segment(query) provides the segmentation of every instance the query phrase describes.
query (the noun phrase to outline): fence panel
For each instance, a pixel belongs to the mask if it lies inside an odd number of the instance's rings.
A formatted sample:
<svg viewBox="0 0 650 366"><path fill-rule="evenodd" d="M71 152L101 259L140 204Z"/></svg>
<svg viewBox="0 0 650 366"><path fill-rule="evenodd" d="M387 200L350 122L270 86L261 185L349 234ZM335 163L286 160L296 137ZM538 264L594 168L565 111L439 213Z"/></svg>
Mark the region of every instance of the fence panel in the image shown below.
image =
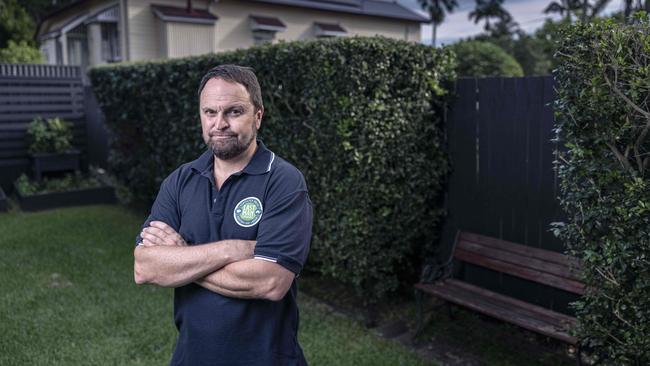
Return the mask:
<svg viewBox="0 0 650 366"><path fill-rule="evenodd" d="M7 64L0 64L0 184L6 188L18 175L26 170L29 163L27 152L26 131L30 122L36 117L49 118L60 117L72 122L74 126L74 146L84 153L87 149L84 90L80 68L75 66L8 64Z"/></svg>
<svg viewBox="0 0 650 366"><path fill-rule="evenodd" d="M448 253L457 230L469 231L552 251L564 251L564 245L549 232L550 223L564 219L558 201L558 179L553 164L557 147L552 141L554 118L551 104L554 98L553 79L549 77L459 79L456 84L456 101L451 105L447 120L449 152L452 168L446 200L448 215L441 238L442 251ZM491 271L467 265L462 275L465 280L493 290L560 311L568 312L567 304L573 297L546 287Z"/></svg>

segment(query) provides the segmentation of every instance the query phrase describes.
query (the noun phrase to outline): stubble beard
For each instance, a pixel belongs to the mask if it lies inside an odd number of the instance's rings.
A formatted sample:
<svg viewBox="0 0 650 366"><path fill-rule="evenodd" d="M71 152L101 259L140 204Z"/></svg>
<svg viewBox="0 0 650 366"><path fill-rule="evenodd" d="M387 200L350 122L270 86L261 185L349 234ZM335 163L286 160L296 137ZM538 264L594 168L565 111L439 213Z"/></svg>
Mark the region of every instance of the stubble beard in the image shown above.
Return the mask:
<svg viewBox="0 0 650 366"><path fill-rule="evenodd" d="M240 141L239 135L224 141L214 141L210 135L207 142L208 146L213 153L215 157L221 160L230 160L240 155L247 150L250 145L256 138L257 131L254 131L247 140Z"/></svg>

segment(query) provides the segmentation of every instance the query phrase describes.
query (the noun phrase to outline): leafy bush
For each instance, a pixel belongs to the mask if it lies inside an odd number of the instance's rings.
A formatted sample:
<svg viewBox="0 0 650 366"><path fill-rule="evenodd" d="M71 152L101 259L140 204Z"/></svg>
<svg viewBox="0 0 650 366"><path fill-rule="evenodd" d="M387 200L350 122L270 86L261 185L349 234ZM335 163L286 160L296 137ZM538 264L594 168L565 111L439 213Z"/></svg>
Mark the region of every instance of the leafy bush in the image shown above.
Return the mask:
<svg viewBox="0 0 650 366"><path fill-rule="evenodd" d="M29 149L30 153L62 153L72 149L72 141L73 137L72 124L61 119L57 118L44 120L38 116L31 122L27 131L28 139L30 140Z"/></svg>
<svg viewBox="0 0 650 366"><path fill-rule="evenodd" d="M523 76L523 72L521 67L515 59L498 46L490 42L476 41L463 41L447 46L456 54L457 64L458 62L456 71L459 76L465 76L469 77L474 76L479 77L502 76Z"/></svg>
<svg viewBox="0 0 650 366"><path fill-rule="evenodd" d="M558 95L555 107L558 113L557 136L567 149L559 158L559 174L561 181L561 202L569 222L556 224L554 230L567 244L571 253L584 261L584 279L588 285L588 292L575 305L579 322L577 334L600 358L617 365L650 365L650 137L650 107L648 100L650 87L650 21L642 16L635 24L628 26L602 20L592 24L578 24L563 31L558 53L560 65L557 71Z"/></svg>
<svg viewBox="0 0 650 366"><path fill-rule="evenodd" d="M39 64L43 63L43 56L41 52L38 48L31 46L25 41L21 41L17 43L9 39L7 48L0 49L0 62L11 63L18 63Z"/></svg>
<svg viewBox="0 0 650 366"><path fill-rule="evenodd" d="M449 167L443 145L442 112L445 91L443 83L453 77L453 60L450 54L421 45L380 38L348 38L335 40L283 43L225 53L153 63L102 66L91 70L90 75L96 96L106 116L107 124L116 137L112 142L110 169L124 185L131 188L135 199L151 201L164 177L181 163L196 158L204 149L200 131L196 91L202 75L214 65L232 63L254 67L262 88L265 112L260 133L268 147L297 166L305 174L315 211L314 233L309 267L351 284L368 299L376 299L397 288L399 276L414 281L424 251L431 248L442 211L438 197Z"/></svg>
<svg viewBox="0 0 650 366"><path fill-rule="evenodd" d="M86 177L81 172L67 173L63 176L58 178L43 178L43 180L39 182L32 181L23 173L16 181L16 188L22 196L26 196L38 194L62 192L90 188L95 188L103 186L102 182L95 177L92 176Z"/></svg>

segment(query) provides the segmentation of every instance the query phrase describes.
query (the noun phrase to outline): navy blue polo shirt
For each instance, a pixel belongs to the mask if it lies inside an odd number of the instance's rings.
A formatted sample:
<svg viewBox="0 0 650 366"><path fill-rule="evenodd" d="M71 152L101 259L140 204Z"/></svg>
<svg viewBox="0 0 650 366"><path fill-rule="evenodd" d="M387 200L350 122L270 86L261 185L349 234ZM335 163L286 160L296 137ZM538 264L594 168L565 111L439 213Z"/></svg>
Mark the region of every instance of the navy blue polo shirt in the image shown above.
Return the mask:
<svg viewBox="0 0 650 366"><path fill-rule="evenodd" d="M143 228L148 226L151 221L163 221L176 230L190 246L230 239L257 240L253 256L257 259L275 262L298 275L307 258L311 236L312 222L312 208L304 178L299 170L267 149L261 142L257 141L258 147L249 164L241 171L230 176L217 191L213 173L213 154L209 149L197 159L179 167L164 180ZM297 339L298 323L297 288L295 279L286 296L279 301L240 299L219 295L193 283L174 289L174 317L179 334L171 365L306 365L305 360ZM137 244L142 240L138 235Z"/></svg>

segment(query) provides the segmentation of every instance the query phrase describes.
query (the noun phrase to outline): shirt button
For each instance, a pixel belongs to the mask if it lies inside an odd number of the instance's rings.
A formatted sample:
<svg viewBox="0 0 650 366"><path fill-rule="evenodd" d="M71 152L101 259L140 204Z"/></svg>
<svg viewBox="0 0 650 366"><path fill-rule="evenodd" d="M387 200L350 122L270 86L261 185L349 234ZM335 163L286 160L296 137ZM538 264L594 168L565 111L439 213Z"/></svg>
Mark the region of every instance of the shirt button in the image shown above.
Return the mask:
<svg viewBox="0 0 650 366"><path fill-rule="evenodd" d="M216 203L216 199L217 198L213 199L213 203Z"/></svg>

